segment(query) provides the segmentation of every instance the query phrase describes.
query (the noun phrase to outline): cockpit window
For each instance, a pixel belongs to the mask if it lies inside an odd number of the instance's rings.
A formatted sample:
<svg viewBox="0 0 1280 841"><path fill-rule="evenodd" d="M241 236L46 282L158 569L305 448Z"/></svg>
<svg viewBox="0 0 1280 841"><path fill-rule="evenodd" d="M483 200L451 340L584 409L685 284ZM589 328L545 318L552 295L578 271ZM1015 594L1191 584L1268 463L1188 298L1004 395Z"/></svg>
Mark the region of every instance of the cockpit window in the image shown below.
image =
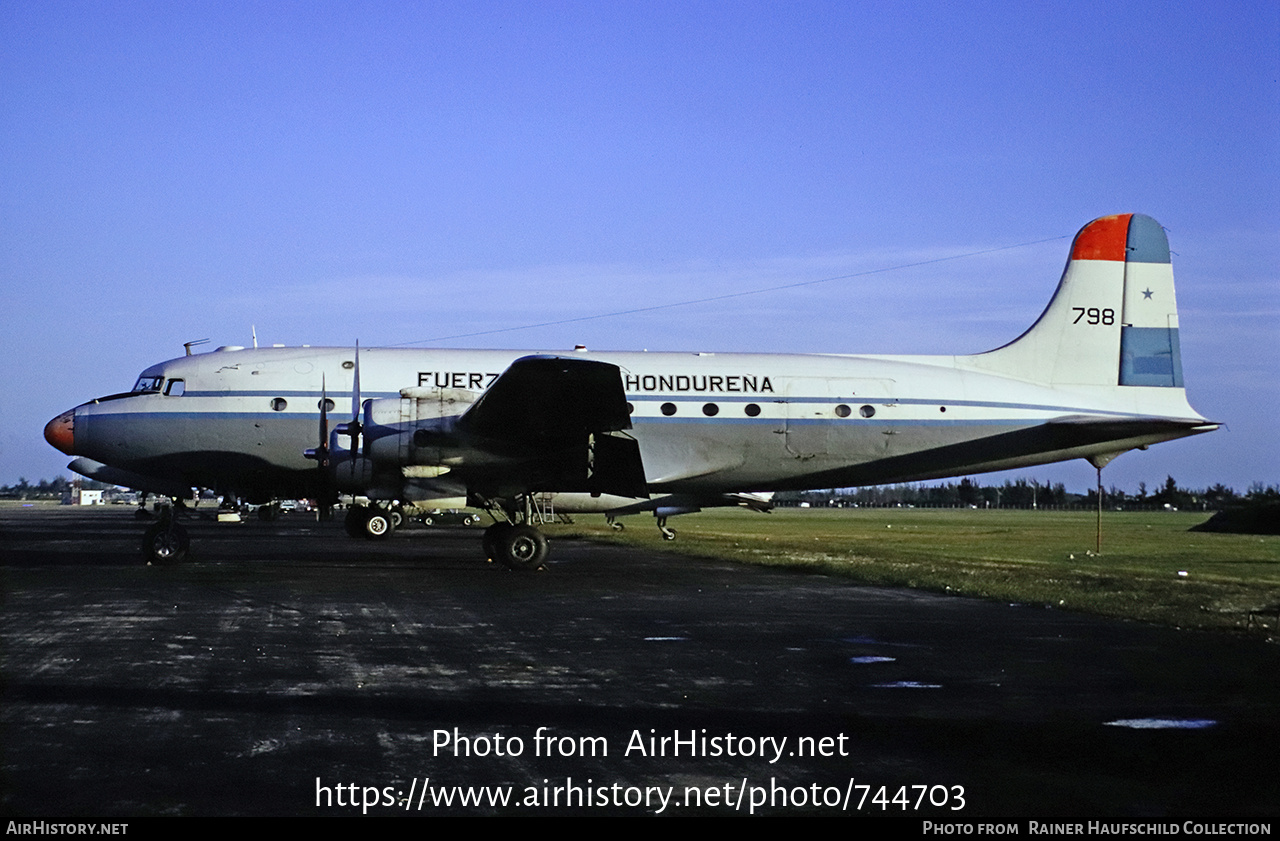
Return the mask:
<svg viewBox="0 0 1280 841"><path fill-rule="evenodd" d="M164 393L168 396L183 396L185 389L185 381L182 379L170 379Z"/></svg>
<svg viewBox="0 0 1280 841"><path fill-rule="evenodd" d="M132 390L133 393L152 393L160 391L163 377L157 376L141 376Z"/></svg>

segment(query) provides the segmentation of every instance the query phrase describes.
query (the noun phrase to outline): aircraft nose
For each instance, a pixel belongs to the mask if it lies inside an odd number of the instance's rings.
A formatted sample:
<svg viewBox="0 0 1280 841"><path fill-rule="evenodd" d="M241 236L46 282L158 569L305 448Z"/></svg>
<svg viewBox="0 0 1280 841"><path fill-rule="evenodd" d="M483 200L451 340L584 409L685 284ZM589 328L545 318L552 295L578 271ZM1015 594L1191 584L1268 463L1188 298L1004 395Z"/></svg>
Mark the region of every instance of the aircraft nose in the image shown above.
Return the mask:
<svg viewBox="0 0 1280 841"><path fill-rule="evenodd" d="M44 436L51 446L68 455L72 455L74 447L74 431L75 409L64 412L47 423L44 429Z"/></svg>

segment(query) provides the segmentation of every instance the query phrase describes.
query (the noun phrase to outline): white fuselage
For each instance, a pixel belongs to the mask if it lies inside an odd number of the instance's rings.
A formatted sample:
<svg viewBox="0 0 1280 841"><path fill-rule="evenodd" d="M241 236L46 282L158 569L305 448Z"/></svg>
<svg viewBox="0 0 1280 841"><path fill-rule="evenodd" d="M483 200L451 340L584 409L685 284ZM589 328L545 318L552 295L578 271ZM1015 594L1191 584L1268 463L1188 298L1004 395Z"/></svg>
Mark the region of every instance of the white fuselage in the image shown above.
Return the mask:
<svg viewBox="0 0 1280 841"><path fill-rule="evenodd" d="M1018 433L1066 420L1074 426L1163 419L1205 423L1186 403L1184 390L1047 386L982 372L971 357L923 357L621 352L560 354L619 366L648 485L653 492L708 494L858 485L943 477L1114 453L1193 432L1136 427L1116 434L1019 439ZM322 393L331 400L330 423L350 419L355 363L354 348L227 349L175 359L147 368L139 382L149 389L87 403L74 410L74 452L120 470L195 486L278 494L306 492L317 467L302 454L318 443ZM481 393L525 351L431 350L366 348L359 351L361 401L448 390ZM418 485L417 496L465 494L465 455L449 477Z"/></svg>

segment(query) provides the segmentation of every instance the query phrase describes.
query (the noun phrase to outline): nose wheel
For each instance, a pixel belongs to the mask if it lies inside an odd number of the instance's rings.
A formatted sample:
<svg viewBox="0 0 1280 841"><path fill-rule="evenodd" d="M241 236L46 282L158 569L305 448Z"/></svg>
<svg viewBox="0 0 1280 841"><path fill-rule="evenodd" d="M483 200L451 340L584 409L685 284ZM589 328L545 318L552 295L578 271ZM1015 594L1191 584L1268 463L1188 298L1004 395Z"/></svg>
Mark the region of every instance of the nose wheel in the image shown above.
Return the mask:
<svg viewBox="0 0 1280 841"><path fill-rule="evenodd" d="M166 514L157 522L148 527L144 533L142 545L142 553L148 564L160 566L178 564L186 558L190 547L190 538L185 528L173 522L171 514Z"/></svg>

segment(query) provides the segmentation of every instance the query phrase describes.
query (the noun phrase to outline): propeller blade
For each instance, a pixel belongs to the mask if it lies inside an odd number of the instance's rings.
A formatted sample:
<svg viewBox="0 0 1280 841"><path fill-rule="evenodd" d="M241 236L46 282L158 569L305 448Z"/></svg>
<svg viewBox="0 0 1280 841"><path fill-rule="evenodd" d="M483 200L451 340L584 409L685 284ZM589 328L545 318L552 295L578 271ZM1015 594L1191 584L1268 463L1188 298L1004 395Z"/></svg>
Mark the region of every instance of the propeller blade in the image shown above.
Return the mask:
<svg viewBox="0 0 1280 841"><path fill-rule="evenodd" d="M319 461L320 467L327 467L329 463L328 454L328 445L329 437L327 411L328 407L327 386L324 374L322 372L322 398L320 404L319 441L317 452L321 454Z"/></svg>
<svg viewBox="0 0 1280 841"><path fill-rule="evenodd" d="M327 388L324 376L322 372L322 398L319 405L320 410L319 431L318 429L319 439L318 446L313 449L308 449L303 453L306 458L316 460L319 468L324 469L329 466L328 422L327 413L328 407Z"/></svg>
<svg viewBox="0 0 1280 841"><path fill-rule="evenodd" d="M360 436L362 429L360 420L361 408L360 366L359 343L357 338L355 346L354 368L352 398L352 421L349 427L351 438L351 452L353 458L357 457L360 451Z"/></svg>
<svg viewBox="0 0 1280 841"><path fill-rule="evenodd" d="M357 339L355 346L354 369L352 397L352 411L353 421L358 421L360 412L361 401L360 400L360 374L359 343Z"/></svg>

